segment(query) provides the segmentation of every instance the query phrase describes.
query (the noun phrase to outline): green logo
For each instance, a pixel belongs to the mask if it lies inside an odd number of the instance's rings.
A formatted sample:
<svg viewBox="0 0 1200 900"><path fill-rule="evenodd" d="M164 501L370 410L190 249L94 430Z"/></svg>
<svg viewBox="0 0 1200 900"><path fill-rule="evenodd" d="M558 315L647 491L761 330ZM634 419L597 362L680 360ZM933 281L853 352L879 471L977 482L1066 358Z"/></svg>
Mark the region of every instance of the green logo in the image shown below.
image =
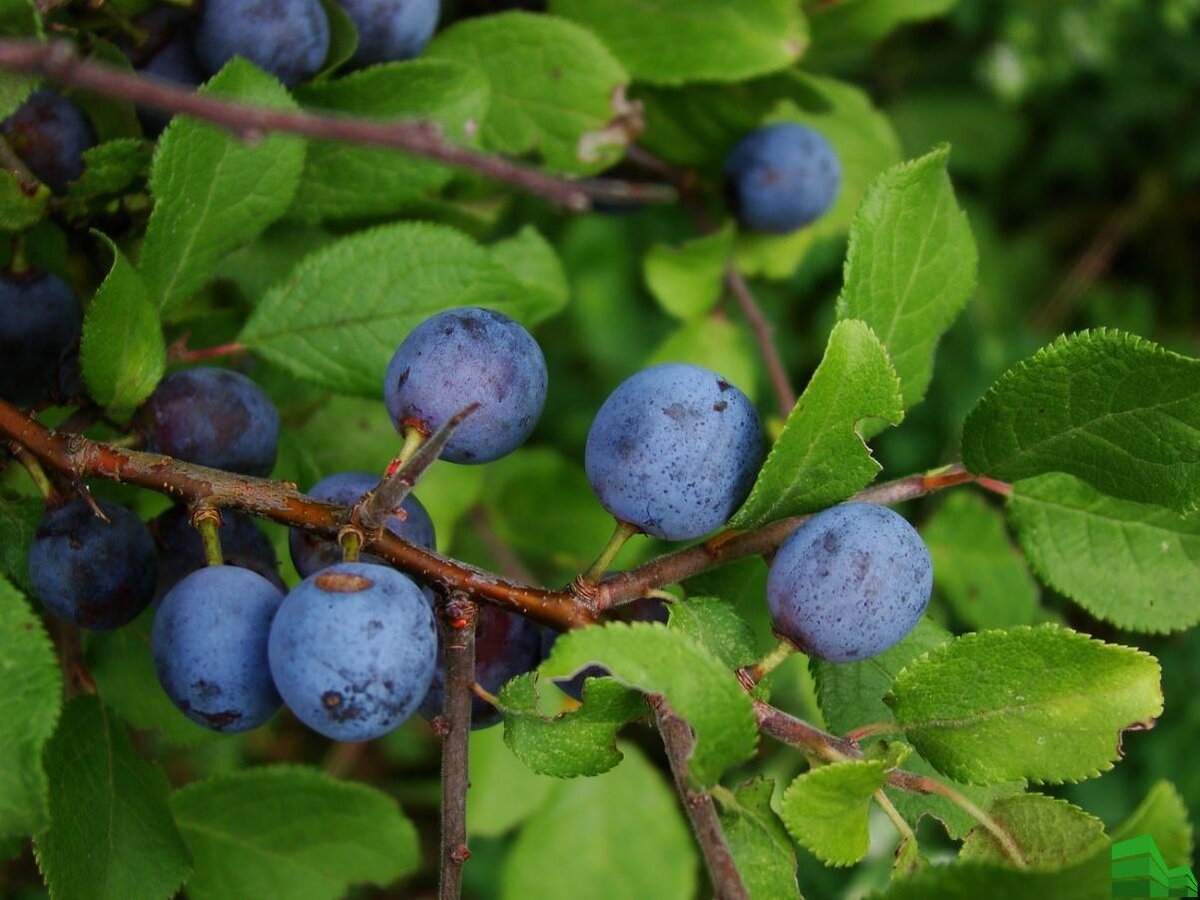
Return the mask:
<svg viewBox="0 0 1200 900"><path fill-rule="evenodd" d="M1184 866L1168 869L1153 838L1147 835L1112 844L1111 851L1112 898L1138 898L1197 897L1197 880L1190 869Z"/></svg>

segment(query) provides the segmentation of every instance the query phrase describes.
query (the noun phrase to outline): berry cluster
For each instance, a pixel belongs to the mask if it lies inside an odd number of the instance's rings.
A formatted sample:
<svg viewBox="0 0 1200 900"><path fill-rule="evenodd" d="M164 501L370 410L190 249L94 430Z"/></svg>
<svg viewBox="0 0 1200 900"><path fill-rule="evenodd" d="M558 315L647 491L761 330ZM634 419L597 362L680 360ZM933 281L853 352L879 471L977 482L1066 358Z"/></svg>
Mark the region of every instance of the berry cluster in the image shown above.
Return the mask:
<svg viewBox="0 0 1200 900"><path fill-rule="evenodd" d="M284 704L311 729L336 740L366 741L392 730L417 711L431 719L442 710L444 683L433 591L368 555L346 562L338 542L293 528L289 551L303 582L285 594L271 546L249 518L227 511L216 533L224 562L212 565L187 510L172 508L146 526L130 511L101 500L99 518L82 498L48 510L31 546L28 573L38 595L53 614L86 628L112 629L130 622L159 596L151 642L161 685L175 704L194 721L216 730L233 733L262 725ZM617 387L595 416L587 442L586 473L601 504L630 529L670 540L693 539L717 529L745 499L764 456L759 416L745 394L719 375L697 366L668 363L639 372ZM904 519L882 507L849 503L813 517L782 546L771 567L767 598L777 631L810 654L837 661L859 660L890 647L916 624L931 594L931 565L925 546ZM383 392L395 429L420 441L468 405L478 406L440 451L442 459L471 464L500 458L523 443L538 420L548 387L545 360L533 337L518 323L491 310L468 308L438 313L414 330L398 348L387 371ZM279 430L277 411L253 381L228 369L192 368L166 377L133 420L146 446L192 463L244 474L268 474L274 465ZM544 660L557 635L498 607L482 606L477 622L475 682L491 693ZM409 495L385 526L400 538L432 550L437 546L433 524L419 500ZM314 498L354 506L377 485L370 473L346 472L330 476L311 488ZM619 619L665 622L664 602L648 598L622 609ZM472 725L484 728L500 720L498 709L476 697ZM594 666L560 686L578 699L585 679L606 674Z"/></svg>

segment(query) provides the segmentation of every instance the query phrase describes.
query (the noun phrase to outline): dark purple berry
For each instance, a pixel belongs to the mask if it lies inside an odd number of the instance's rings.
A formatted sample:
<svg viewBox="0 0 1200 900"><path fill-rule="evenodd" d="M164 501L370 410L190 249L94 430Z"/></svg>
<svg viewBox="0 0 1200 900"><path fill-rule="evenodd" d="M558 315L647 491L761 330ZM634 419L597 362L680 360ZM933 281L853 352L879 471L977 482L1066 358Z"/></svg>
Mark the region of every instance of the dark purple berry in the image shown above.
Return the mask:
<svg viewBox="0 0 1200 900"><path fill-rule="evenodd" d="M14 151L37 177L56 193L62 193L69 183L81 175L84 167L83 152L95 143L94 133L82 111L74 104L55 92L43 88L35 91L10 117L0 124L0 131Z"/></svg>
<svg viewBox="0 0 1200 900"><path fill-rule="evenodd" d="M38 405L58 395L63 368L77 363L82 323L81 305L65 281L52 273L28 273L0 276L0 396L22 406Z"/></svg>

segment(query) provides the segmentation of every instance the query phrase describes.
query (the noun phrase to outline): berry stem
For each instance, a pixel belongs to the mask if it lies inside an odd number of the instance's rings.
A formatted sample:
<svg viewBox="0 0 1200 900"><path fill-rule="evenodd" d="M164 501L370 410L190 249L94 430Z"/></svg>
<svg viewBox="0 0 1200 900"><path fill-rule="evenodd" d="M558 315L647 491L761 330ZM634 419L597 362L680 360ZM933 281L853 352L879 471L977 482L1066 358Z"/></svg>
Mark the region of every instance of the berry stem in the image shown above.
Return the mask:
<svg viewBox="0 0 1200 900"><path fill-rule="evenodd" d="M589 568L582 576L582 582L592 585L598 584L611 564L627 541L634 535L638 533L637 527L629 523L617 519L614 532L600 554Z"/></svg>
<svg viewBox="0 0 1200 900"><path fill-rule="evenodd" d="M795 648L789 641L781 639L771 651L757 662L747 668L747 676L755 685L759 682L796 652Z"/></svg>
<svg viewBox="0 0 1200 900"><path fill-rule="evenodd" d="M901 842L910 841L916 844L917 838L914 832L881 788L875 792L874 797L875 801L891 820L901 837Z"/></svg>
<svg viewBox="0 0 1200 900"><path fill-rule="evenodd" d="M222 566L224 562L219 532L221 521L219 510L209 507L201 507L194 512L192 518L193 525L198 531L202 541L206 563L210 566Z"/></svg>
<svg viewBox="0 0 1200 900"><path fill-rule="evenodd" d="M445 692L439 732L442 736L442 799L439 897L443 900L457 900L461 894L462 868L470 853L467 843L466 794L469 786L468 747L472 709L472 686L475 680L475 628L478 611L477 605L465 594L454 591L439 607L445 669Z"/></svg>
<svg viewBox="0 0 1200 900"><path fill-rule="evenodd" d="M355 528L349 526L340 530L338 538L343 554L343 562L355 562L359 561L363 540L362 533Z"/></svg>
<svg viewBox="0 0 1200 900"><path fill-rule="evenodd" d="M49 504L57 499L57 494L53 485L37 458L19 443L13 442L9 446L13 455L24 468L44 500Z"/></svg>
<svg viewBox="0 0 1200 900"><path fill-rule="evenodd" d="M402 448L389 467L389 472L400 470L409 462L427 438L426 434L414 426L408 425L404 427Z"/></svg>

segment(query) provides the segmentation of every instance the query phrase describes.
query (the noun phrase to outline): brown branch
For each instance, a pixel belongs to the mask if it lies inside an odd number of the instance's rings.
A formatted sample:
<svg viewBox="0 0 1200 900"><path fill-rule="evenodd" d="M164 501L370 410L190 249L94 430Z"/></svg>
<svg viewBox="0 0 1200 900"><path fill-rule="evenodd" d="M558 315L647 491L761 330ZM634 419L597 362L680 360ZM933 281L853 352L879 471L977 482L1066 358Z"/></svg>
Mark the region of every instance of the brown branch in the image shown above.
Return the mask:
<svg viewBox="0 0 1200 900"><path fill-rule="evenodd" d="M247 140L273 132L284 132L313 138L394 149L480 174L543 198L573 212L586 212L596 198L615 203L651 203L674 202L677 194L669 185L596 179L571 180L550 175L534 167L452 144L445 139L441 127L432 121L416 120L386 122L265 107L235 102L201 94L159 79L128 73L110 65L82 58L71 44L61 41L0 40L0 69L15 72L36 73L58 83L110 97L219 124Z"/></svg>
<svg viewBox="0 0 1200 900"><path fill-rule="evenodd" d="M703 543L659 557L637 568L607 579L594 589L593 608L598 612L640 598L648 590L679 582L709 569L749 556L760 556L772 552L811 516L805 515L778 520L753 530L741 532L726 531ZM866 502L887 505L913 499L943 488L972 481L974 477L958 464L933 473L913 475L867 488L851 498L849 502Z"/></svg>
<svg viewBox="0 0 1200 900"><path fill-rule="evenodd" d="M786 420L796 403L796 394L774 341L774 328L763 313L744 278L731 263L726 272L726 285L736 300L750 327L769 375L777 401L777 407L782 418Z"/></svg>
<svg viewBox="0 0 1200 900"><path fill-rule="evenodd" d="M696 789L691 782L687 763L694 745L694 738L687 722L672 711L661 694L652 694L647 699L654 713L681 800L703 854L715 897L719 900L749 900L749 895L743 883L724 833L711 795Z"/></svg>
<svg viewBox="0 0 1200 900"><path fill-rule="evenodd" d="M475 628L478 608L465 594L454 592L439 607L445 670L444 707L436 727L442 738L442 780L440 900L457 900L461 893L462 867L470 855L467 843L466 798L469 785L468 750L473 698L471 688L474 682Z"/></svg>
<svg viewBox="0 0 1200 900"><path fill-rule="evenodd" d="M5 138L0 134L0 168L6 169L13 175L21 191L28 196L34 196L42 185L40 181L17 154Z"/></svg>
<svg viewBox="0 0 1200 900"><path fill-rule="evenodd" d="M23 445L42 463L73 478L95 477L132 484L162 493L188 504L200 502L220 508L236 509L286 525L299 527L333 538L349 520L351 509L312 499L285 483L243 476L186 463L160 455L124 449L49 430L8 403L0 399L0 434ZM562 630L595 622L595 614L567 591L552 591L509 582L490 573L412 545L386 530L366 542L363 549L424 581L451 590L458 590Z"/></svg>

